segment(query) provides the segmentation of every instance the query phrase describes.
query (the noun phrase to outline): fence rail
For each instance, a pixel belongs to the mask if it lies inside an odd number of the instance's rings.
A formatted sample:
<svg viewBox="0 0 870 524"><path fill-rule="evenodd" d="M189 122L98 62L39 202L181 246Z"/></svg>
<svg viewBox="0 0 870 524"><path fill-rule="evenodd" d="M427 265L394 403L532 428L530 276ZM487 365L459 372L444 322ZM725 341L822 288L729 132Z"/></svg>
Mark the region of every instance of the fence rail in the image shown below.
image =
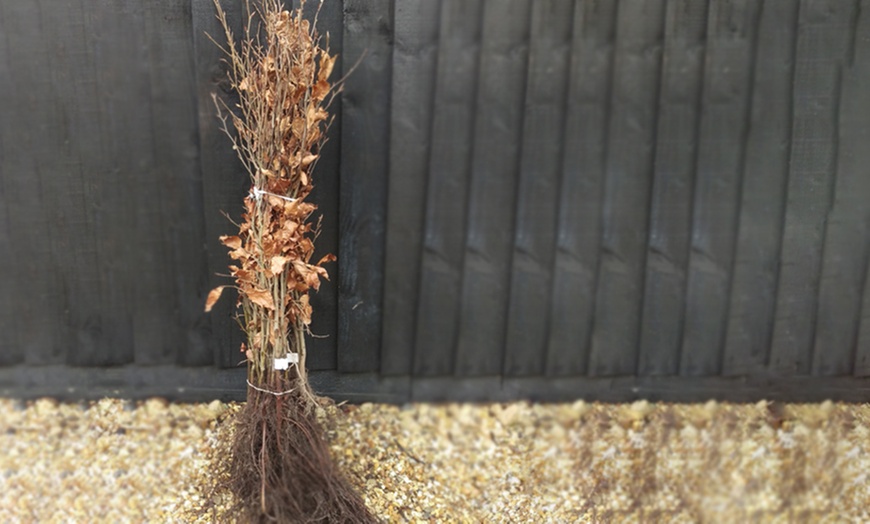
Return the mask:
<svg viewBox="0 0 870 524"><path fill-rule="evenodd" d="M315 197L324 216L319 251L339 254L333 277L314 298L315 320L310 362L317 386L336 397L359 399L506 399L753 398L867 400L870 369L870 285L870 0L325 0L319 21L347 79L317 174ZM212 94L232 103L216 47L205 35L220 33L211 0L103 0L98 6L0 2L0 268L0 395L160 394L181 398L243 395L238 349L242 334L233 321L232 299L223 299L209 316L201 312L206 290L225 281L226 252L216 239L234 228L221 212L237 215L248 182L215 118ZM241 28L244 2L225 0L231 24Z"/></svg>

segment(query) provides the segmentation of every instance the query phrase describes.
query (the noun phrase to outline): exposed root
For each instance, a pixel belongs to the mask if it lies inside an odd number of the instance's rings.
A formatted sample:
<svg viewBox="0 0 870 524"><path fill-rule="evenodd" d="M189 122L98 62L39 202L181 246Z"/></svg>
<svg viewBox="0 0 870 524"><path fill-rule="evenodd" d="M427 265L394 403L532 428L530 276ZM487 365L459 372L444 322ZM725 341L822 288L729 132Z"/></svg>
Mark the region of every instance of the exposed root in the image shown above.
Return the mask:
<svg viewBox="0 0 870 524"><path fill-rule="evenodd" d="M282 398L251 390L248 401L234 419L234 438L229 451L232 457L223 465L214 465L215 469L226 468L221 476L224 480L215 490L230 493L232 501L224 515L215 516L222 522L233 520L254 523L303 523L318 522L341 523L371 523L378 522L365 505L360 496L337 468L330 455L328 446L313 409L307 409L305 400L295 392Z"/></svg>

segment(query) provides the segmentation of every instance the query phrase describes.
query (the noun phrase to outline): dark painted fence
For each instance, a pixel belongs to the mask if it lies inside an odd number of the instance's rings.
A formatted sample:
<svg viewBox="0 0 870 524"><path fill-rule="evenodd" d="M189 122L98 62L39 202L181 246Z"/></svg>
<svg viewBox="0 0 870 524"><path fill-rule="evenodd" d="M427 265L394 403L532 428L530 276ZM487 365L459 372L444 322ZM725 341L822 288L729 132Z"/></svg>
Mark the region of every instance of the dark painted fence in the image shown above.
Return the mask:
<svg viewBox="0 0 870 524"><path fill-rule="evenodd" d="M318 172L316 195L325 219L319 249L340 256L332 279L316 296L312 357L315 384L325 393L351 399L652 399L757 398L867 400L870 396L870 266L870 0L326 0L319 21L349 76ZM219 33L211 0L102 0L92 3L0 2L0 376L0 394L27 396L163 395L181 398L242 397L244 384L231 298L223 300L209 316L201 312L206 290L221 283L228 260L216 237L233 229L220 210L236 215L248 183L214 117L211 94L232 100L221 70L219 51L204 35ZM241 28L243 2L224 1L232 22Z"/></svg>

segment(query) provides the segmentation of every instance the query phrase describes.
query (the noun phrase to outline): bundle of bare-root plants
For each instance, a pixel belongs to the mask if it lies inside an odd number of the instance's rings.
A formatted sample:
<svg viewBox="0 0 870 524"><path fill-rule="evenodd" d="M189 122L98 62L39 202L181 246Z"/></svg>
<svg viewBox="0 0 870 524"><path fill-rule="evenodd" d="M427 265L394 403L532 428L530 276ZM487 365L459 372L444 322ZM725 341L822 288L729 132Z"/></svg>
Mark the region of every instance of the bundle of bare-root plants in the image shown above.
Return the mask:
<svg viewBox="0 0 870 524"><path fill-rule="evenodd" d="M234 421L231 456L216 491L229 491L231 503L219 520L239 520L251 522L375 522L360 497L334 464L315 413L320 399L311 391L306 372L306 341L312 314L308 291L317 289L327 272L322 265L335 259L331 254L314 263L312 259L319 226L311 217L317 206L307 200L313 188L311 176L325 142L325 132L331 120L328 109L342 82L329 82L336 58L328 53L328 37L322 38L316 30L317 13L310 21L303 18L303 7L287 12L278 0L245 1L248 15L240 40L236 40L218 0L214 0L226 42L218 44L225 53L229 81L238 95L238 103L228 105L215 98L219 117L252 181L237 235L220 237L234 263L228 267L236 285L220 287L210 292L205 309L210 310L225 287L238 289L239 320L248 338L241 348L247 362L248 400Z"/></svg>

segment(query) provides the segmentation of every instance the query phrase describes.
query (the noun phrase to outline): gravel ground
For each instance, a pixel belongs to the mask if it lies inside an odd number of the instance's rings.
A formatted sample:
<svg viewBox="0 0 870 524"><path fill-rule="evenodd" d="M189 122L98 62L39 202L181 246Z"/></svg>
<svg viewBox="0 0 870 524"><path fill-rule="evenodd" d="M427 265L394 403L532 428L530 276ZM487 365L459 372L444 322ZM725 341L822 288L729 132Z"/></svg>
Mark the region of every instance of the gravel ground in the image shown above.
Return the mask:
<svg viewBox="0 0 870 524"><path fill-rule="evenodd" d="M391 522L870 522L870 491L866 477L870 471L870 406L826 403L813 405L648 404L642 401L629 405L575 404L413 405L402 407L368 404L330 408L328 433L334 456L360 490L374 513ZM223 460L222 444L230 438L230 422L238 404L170 404L158 399L137 403L106 399L92 404L59 404L46 399L27 404L0 399L0 514L3 522L188 522L203 500L200 490L209 460Z"/></svg>

